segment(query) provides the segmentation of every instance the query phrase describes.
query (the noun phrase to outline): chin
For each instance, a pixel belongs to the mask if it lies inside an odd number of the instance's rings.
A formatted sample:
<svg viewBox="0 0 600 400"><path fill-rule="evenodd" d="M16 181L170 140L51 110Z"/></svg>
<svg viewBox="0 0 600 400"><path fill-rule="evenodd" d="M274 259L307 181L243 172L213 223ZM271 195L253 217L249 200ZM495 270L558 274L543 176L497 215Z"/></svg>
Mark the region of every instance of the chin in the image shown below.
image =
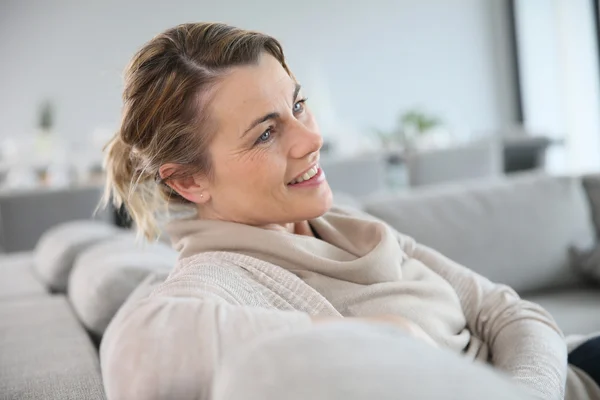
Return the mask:
<svg viewBox="0 0 600 400"><path fill-rule="evenodd" d="M325 214L332 208L333 204L333 196L330 189L324 193L319 196L309 203L305 209L306 216L305 216L300 219L304 220L308 220L317 218Z"/></svg>

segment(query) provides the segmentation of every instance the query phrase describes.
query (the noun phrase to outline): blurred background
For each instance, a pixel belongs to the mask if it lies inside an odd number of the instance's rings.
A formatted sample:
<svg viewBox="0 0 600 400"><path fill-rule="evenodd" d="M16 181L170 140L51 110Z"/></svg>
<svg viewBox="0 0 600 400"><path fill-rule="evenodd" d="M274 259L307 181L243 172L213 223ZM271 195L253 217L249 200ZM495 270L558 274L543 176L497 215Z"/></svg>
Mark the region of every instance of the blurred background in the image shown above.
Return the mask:
<svg viewBox="0 0 600 400"><path fill-rule="evenodd" d="M337 203L356 207L495 282L509 285L523 297L547 308L565 334L600 332L600 103L599 0L252 0L0 0L0 254L0 306L0 399L105 399L97 349L109 322L126 301L165 281L179 256L165 238L140 246L125 210L105 209L95 212L103 192L102 147L120 126L122 73L133 54L152 37L166 29L185 22L217 21L267 33L281 41L290 67L304 88L325 140L320 161Z"/></svg>
<svg viewBox="0 0 600 400"><path fill-rule="evenodd" d="M5 196L67 191L73 199L73 191L93 187L98 194L102 180L102 146L119 126L123 70L134 52L156 34L179 23L194 21L219 21L268 33L281 40L293 72L303 84L324 136L323 163L333 190L360 197L378 193L475 178L487 179L525 170L541 170L562 175L600 170L600 90L598 0L429 0L325 1L309 0L299 3L278 0L238 1L138 1L0 0L0 194Z"/></svg>

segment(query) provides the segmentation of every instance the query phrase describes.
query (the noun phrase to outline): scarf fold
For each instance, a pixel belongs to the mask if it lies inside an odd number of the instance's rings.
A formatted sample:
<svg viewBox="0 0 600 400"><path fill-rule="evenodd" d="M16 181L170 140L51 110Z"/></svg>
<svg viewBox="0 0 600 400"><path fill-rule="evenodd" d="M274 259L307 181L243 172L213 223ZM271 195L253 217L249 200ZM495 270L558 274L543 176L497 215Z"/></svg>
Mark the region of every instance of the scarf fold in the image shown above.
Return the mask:
<svg viewBox="0 0 600 400"><path fill-rule="evenodd" d="M320 238L298 235L282 231L271 230L237 223L212 220L183 220L171 222L167 227L175 249L179 250L181 259L203 252L214 251L228 251L255 257L277 265L294 273L311 272L334 278L365 285L393 281L401 279L401 264L404 256L393 234L387 226L377 221L368 221L339 211L308 221ZM385 255L386 263L381 263L381 255ZM371 268L364 268L368 264Z"/></svg>
<svg viewBox="0 0 600 400"><path fill-rule="evenodd" d="M400 315L416 323L441 345L463 352L468 346L471 336L466 328L466 321L458 298L451 285L418 260L408 258L397 240L396 232L384 223L338 209L334 209L320 217L309 221L311 228L318 234L319 238L229 222L210 220L180 220L171 222L166 228L182 260L205 252L227 252L240 254L264 261L290 272L324 297L343 316L358 317L384 315Z"/></svg>

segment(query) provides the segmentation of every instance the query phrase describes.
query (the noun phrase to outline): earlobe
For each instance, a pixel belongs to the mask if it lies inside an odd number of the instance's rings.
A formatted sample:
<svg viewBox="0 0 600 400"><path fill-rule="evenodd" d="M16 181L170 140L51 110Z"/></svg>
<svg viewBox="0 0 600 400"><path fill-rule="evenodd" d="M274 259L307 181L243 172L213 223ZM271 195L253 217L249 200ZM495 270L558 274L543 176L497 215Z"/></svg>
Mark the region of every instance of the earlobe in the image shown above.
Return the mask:
<svg viewBox="0 0 600 400"><path fill-rule="evenodd" d="M159 171L160 177L164 184L168 185L171 189L187 200L194 203L201 204L207 202L209 197L205 185L203 185L202 180L194 178L193 176L177 177L176 170L177 172L177 166L170 164L162 165Z"/></svg>
<svg viewBox="0 0 600 400"><path fill-rule="evenodd" d="M199 194L199 198L196 202L195 200L194 203L199 204L204 204L209 201L210 196L204 191Z"/></svg>
<svg viewBox="0 0 600 400"><path fill-rule="evenodd" d="M203 204L207 201L208 197L204 194L205 190L201 187L194 185L190 185L185 182L181 182L185 179L174 179L167 182L171 189L187 200L193 203L199 204Z"/></svg>

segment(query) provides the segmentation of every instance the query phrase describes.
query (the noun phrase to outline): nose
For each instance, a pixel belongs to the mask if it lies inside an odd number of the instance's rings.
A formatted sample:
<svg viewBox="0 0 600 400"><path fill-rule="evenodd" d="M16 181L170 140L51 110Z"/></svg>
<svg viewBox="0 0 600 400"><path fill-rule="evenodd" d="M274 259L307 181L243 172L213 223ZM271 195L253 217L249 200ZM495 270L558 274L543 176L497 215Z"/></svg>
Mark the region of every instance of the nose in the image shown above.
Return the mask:
<svg viewBox="0 0 600 400"><path fill-rule="evenodd" d="M292 138L289 153L292 158L301 159L319 151L323 144L323 139L316 125L309 127L301 122L296 120L291 128L292 130L288 136Z"/></svg>

